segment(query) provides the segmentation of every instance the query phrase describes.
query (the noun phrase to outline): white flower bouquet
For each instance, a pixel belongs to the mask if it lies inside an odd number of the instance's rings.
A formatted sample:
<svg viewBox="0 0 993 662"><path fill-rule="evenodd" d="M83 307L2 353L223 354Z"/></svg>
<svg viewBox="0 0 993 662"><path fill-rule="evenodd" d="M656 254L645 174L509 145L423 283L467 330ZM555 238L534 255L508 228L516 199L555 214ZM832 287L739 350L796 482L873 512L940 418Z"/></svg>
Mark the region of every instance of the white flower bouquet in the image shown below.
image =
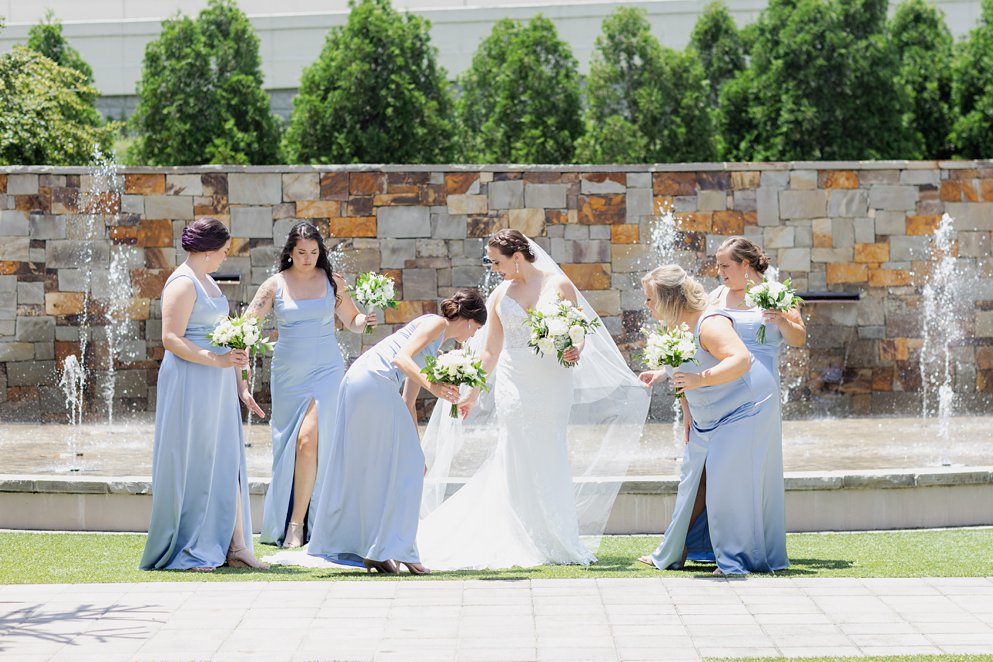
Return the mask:
<svg viewBox="0 0 993 662"><path fill-rule="evenodd" d="M444 383L459 386L488 390L486 371L481 366L481 360L467 348L460 348L441 354L436 357L428 355L425 360L425 366L421 371L430 383ZM449 415L453 418L458 418L458 404L452 403Z"/></svg>
<svg viewBox="0 0 993 662"><path fill-rule="evenodd" d="M745 296L745 302L749 307L767 310L787 311L803 303L803 299L797 295L791 284L791 280L787 279L781 283L767 278L762 282L749 288ZM756 337L759 343L765 343L766 335L766 326L763 322L759 328Z"/></svg>
<svg viewBox="0 0 993 662"><path fill-rule="evenodd" d="M375 309L397 308L394 280L389 276L373 272L358 275L355 282L355 286L349 289L353 298L368 311ZM373 329L371 325L367 325L364 333L371 333Z"/></svg>
<svg viewBox="0 0 993 662"><path fill-rule="evenodd" d="M695 357L698 347L693 334L685 323L670 329L662 327L646 332L646 347L641 359L645 366L652 370L659 370L666 366L677 368L686 363L699 363ZM682 398L683 394L678 388L675 392L675 398Z"/></svg>
<svg viewBox="0 0 993 662"><path fill-rule="evenodd" d="M225 319L212 331L208 333L207 337L214 346L221 346L236 349L247 349L252 356L273 350L274 344L271 339L262 337L262 321L255 317L242 315ZM242 369L242 378L248 380L248 369Z"/></svg>
<svg viewBox="0 0 993 662"><path fill-rule="evenodd" d="M563 360L563 353L569 348L581 344L588 333L595 331L600 325L599 319L588 320L579 307L567 300L558 297L556 301L528 310L526 324L531 328L531 335L528 344L538 354L543 355L555 352L561 365L568 368L573 365Z"/></svg>

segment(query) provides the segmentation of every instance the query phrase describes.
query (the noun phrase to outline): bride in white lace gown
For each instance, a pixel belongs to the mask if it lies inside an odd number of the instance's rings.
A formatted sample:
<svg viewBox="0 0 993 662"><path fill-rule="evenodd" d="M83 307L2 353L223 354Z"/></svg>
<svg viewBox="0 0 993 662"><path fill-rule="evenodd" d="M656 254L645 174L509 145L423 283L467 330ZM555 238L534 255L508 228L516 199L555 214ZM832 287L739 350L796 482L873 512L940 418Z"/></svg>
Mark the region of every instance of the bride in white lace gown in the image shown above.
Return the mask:
<svg viewBox="0 0 993 662"><path fill-rule="evenodd" d="M624 364L618 351L603 328L596 335L604 336L614 355L604 349L604 337L595 346L590 335L582 348L569 348L563 358L584 368L562 366L554 355L538 356L528 346L527 309L562 298L583 306L585 303L570 280L553 265L547 270L533 264L540 255L547 268L548 256L518 231L500 230L489 242L487 252L493 269L506 280L490 297L490 317L481 354L483 365L495 380L491 415L481 412L474 431L471 417L466 433L460 424L446 416L434 416L424 440L430 462L420 524L418 550L428 568L443 570L531 567L544 564L588 564L596 561L594 552L620 481L604 482L599 474L617 476L619 463L631 459L632 441L636 444L647 413L648 395ZM462 488L445 500L452 465L458 465L458 453L471 455L479 436L492 438L496 445ZM586 458L570 461L570 434L584 447ZM462 403L463 413L475 408L479 393L470 391ZM617 408L624 409L634 423L618 420ZM576 394L596 391L596 400ZM611 457L601 457L609 440Z"/></svg>

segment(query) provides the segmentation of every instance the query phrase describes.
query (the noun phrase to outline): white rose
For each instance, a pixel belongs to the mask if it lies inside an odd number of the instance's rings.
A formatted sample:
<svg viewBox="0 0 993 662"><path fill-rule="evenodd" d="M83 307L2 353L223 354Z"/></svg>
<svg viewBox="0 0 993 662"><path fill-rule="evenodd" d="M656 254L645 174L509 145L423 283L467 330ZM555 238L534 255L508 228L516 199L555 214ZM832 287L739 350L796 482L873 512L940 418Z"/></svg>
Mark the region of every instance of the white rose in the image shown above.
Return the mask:
<svg viewBox="0 0 993 662"><path fill-rule="evenodd" d="M773 299L778 299L785 291L785 287L781 283L775 282L768 282L768 289L769 293Z"/></svg>
<svg viewBox="0 0 993 662"><path fill-rule="evenodd" d="M578 345L582 343L585 338L586 333L583 327L578 325L573 325L569 330L569 335L574 345Z"/></svg>
<svg viewBox="0 0 993 662"><path fill-rule="evenodd" d="M259 333L253 329L245 334L244 338L245 344L251 346L258 342L259 338Z"/></svg>
<svg viewBox="0 0 993 662"><path fill-rule="evenodd" d="M552 354L555 350L555 344L553 339L549 337L544 337L546 338L541 338L538 342L538 347L540 351L544 354Z"/></svg>
<svg viewBox="0 0 993 662"><path fill-rule="evenodd" d="M546 316L554 316L558 314L558 305L554 303L545 303L538 306L537 310Z"/></svg>
<svg viewBox="0 0 993 662"><path fill-rule="evenodd" d="M552 318L547 321L548 335L555 337L561 337L569 334L569 326L566 320L559 318Z"/></svg>

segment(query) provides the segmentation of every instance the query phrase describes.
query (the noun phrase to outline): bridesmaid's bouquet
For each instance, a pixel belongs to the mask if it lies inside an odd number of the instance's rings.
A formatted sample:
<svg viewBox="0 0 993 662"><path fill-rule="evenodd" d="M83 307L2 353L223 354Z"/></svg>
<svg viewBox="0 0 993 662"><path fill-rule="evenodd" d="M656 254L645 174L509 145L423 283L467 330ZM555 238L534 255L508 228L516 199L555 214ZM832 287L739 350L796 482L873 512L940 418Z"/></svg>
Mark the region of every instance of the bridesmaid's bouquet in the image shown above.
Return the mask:
<svg viewBox="0 0 993 662"><path fill-rule="evenodd" d="M700 363L695 357L698 347L688 325L684 323L671 329L659 328L646 332L646 348L641 357L645 366L652 370L659 370L666 366L677 368L686 363ZM678 388L675 392L676 399L684 397L682 392Z"/></svg>
<svg viewBox="0 0 993 662"><path fill-rule="evenodd" d="M764 278L763 282L749 288L745 296L745 302L749 307L767 310L787 311L803 303L803 299L797 295L791 284L791 280L787 279L782 283ZM759 343L765 343L766 335L766 326L763 322L758 329L756 338Z"/></svg>
<svg viewBox="0 0 993 662"><path fill-rule="evenodd" d="M581 344L588 333L595 331L600 325L599 319L588 320L579 307L567 300L558 297L554 303L528 310L526 324L532 330L528 346L534 349L536 354L543 355L555 352L561 365L570 368L572 364L563 360L563 353L569 348Z"/></svg>
<svg viewBox="0 0 993 662"><path fill-rule="evenodd" d="M257 355L274 349L274 342L269 338L262 338L262 322L254 316L242 316L226 318L212 331L208 333L207 337L214 346L221 346L236 349L247 349L251 355ZM248 376L248 369L242 369L242 379L247 380Z"/></svg>
<svg viewBox="0 0 993 662"><path fill-rule="evenodd" d="M373 272L358 275L355 282L355 286L349 290L353 298L368 311L374 309L397 308L397 303L395 296L395 282L391 277ZM371 333L373 329L371 325L366 325L365 333Z"/></svg>
<svg viewBox="0 0 993 662"><path fill-rule="evenodd" d="M484 390L489 390L487 383L487 374L481 365L481 360L467 348L460 348L441 354L436 357L428 355L425 360L425 366L421 371L430 383L444 383L472 388L480 388ZM458 418L458 403L452 403L449 415L453 418Z"/></svg>

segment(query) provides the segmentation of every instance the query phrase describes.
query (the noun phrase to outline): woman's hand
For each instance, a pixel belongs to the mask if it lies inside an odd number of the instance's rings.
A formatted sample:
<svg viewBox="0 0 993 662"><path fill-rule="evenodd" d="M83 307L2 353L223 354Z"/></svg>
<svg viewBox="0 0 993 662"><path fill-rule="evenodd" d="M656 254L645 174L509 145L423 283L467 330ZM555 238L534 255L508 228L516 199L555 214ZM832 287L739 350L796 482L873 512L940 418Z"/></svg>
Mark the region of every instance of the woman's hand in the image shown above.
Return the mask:
<svg viewBox="0 0 993 662"><path fill-rule="evenodd" d="M478 403L479 393L478 389L473 389L464 397L458 402L458 407L461 418L466 418L471 409Z"/></svg>
<svg viewBox="0 0 993 662"><path fill-rule="evenodd" d="M638 378L647 388L651 388L657 383L664 381L669 377L664 370L658 370L656 371L646 371L639 374Z"/></svg>
<svg viewBox="0 0 993 662"><path fill-rule="evenodd" d="M240 368L247 369L249 364L249 358L248 351L244 349L233 349L224 354L214 354L214 362L217 367L224 368Z"/></svg>
<svg viewBox="0 0 993 662"><path fill-rule="evenodd" d="M458 402L460 398L460 393L458 388L454 385L443 383L433 383L428 390L438 398L454 404Z"/></svg>
<svg viewBox="0 0 993 662"><path fill-rule="evenodd" d="M261 419L265 419L265 413L257 403L255 400L247 383L243 383L239 395L241 400L249 410Z"/></svg>
<svg viewBox="0 0 993 662"><path fill-rule="evenodd" d="M574 364L578 362L584 345L572 345L563 352L563 360L570 364Z"/></svg>
<svg viewBox="0 0 993 662"><path fill-rule="evenodd" d="M683 419L684 427L684 445L688 444L692 427L692 419L689 417L684 415Z"/></svg>
<svg viewBox="0 0 993 662"><path fill-rule="evenodd" d="M774 324L778 327L787 321L786 317L782 311L776 310L763 310L762 315L762 324Z"/></svg>
<svg viewBox="0 0 993 662"><path fill-rule="evenodd" d="M672 377L672 381L674 388L678 391L692 390L703 386L703 381L701 375L697 373L691 373L675 372Z"/></svg>
<svg viewBox="0 0 993 662"><path fill-rule="evenodd" d="M377 313L373 311L364 314L364 318L363 323L361 326L363 328L369 327L373 327L379 324Z"/></svg>

